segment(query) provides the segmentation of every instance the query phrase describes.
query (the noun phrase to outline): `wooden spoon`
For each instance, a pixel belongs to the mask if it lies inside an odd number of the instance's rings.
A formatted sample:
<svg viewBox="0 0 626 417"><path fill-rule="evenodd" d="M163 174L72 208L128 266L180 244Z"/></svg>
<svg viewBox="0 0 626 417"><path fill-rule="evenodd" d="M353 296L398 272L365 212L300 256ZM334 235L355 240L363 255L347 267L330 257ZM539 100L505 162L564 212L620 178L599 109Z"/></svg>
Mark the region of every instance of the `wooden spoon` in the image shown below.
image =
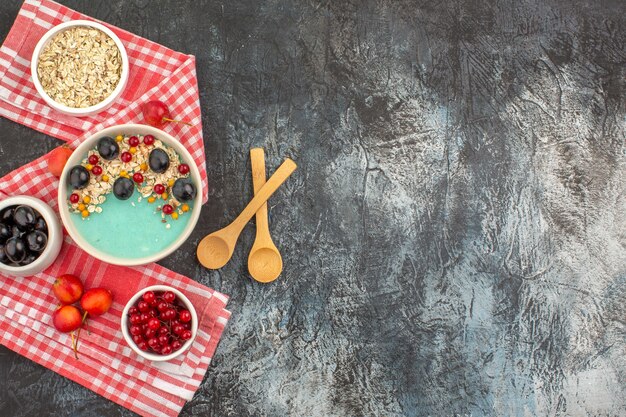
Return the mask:
<svg viewBox="0 0 626 417"><path fill-rule="evenodd" d="M264 203L256 213L256 238L248 258L248 269L251 276L256 280L263 283L268 283L276 279L282 271L283 266L281 254L273 242L270 233L268 222L268 216L267 203ZM250 151L252 173L254 192L257 193L265 183L266 179L265 168L264 150L261 148L255 148Z"/></svg>
<svg viewBox="0 0 626 417"><path fill-rule="evenodd" d="M276 190L295 170L298 166L290 159L286 159L260 190L236 219L231 224L224 228L208 235L199 244L197 250L197 257L201 264L207 268L212 269L218 269L224 266L232 256L237 240L241 232L247 223Z"/></svg>

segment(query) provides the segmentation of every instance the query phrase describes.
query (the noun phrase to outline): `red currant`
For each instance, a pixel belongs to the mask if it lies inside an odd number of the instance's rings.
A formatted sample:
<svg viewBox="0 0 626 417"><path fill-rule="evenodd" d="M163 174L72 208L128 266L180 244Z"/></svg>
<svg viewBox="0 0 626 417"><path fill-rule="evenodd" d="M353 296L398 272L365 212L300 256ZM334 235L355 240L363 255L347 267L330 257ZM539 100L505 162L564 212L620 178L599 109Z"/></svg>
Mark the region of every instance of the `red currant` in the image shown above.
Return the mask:
<svg viewBox="0 0 626 417"><path fill-rule="evenodd" d="M149 328L148 329L144 331L144 336L147 338L152 338L156 336L157 335L157 331Z"/></svg>
<svg viewBox="0 0 626 417"><path fill-rule="evenodd" d="M185 164L181 164L178 166L178 170L180 174L184 175L188 173L189 173L190 170L189 165Z"/></svg>
<svg viewBox="0 0 626 417"><path fill-rule="evenodd" d="M135 136L131 136L128 140L129 145L132 147L137 147L139 144L139 138Z"/></svg>
<svg viewBox="0 0 626 417"><path fill-rule="evenodd" d="M127 163L131 161L132 159L132 155L131 153L126 151L127 152L123 152L120 156L120 158L123 162Z"/></svg>
<svg viewBox="0 0 626 417"><path fill-rule="evenodd" d="M137 303L137 307L141 313L147 313L150 308L149 304L146 302L142 300Z"/></svg>
<svg viewBox="0 0 626 417"><path fill-rule="evenodd" d="M167 355L171 353L172 353L172 346L170 345L166 345L162 347L161 352L162 355Z"/></svg>
<svg viewBox="0 0 626 417"><path fill-rule="evenodd" d="M165 204L162 208L162 212L167 215L168 215L172 214L174 210L172 206L168 204Z"/></svg>
<svg viewBox="0 0 626 417"><path fill-rule="evenodd" d="M156 184L153 189L155 193L159 195L163 194L166 190L165 186L162 184Z"/></svg>
<svg viewBox="0 0 626 417"><path fill-rule="evenodd" d="M133 174L133 179L136 183L140 184L143 183L144 179L143 175L139 172L137 172Z"/></svg>
<svg viewBox="0 0 626 417"><path fill-rule="evenodd" d="M153 350L157 350L159 347L159 343L157 338L155 337L151 337L153 338L148 339L147 343Z"/></svg>
<svg viewBox="0 0 626 417"><path fill-rule="evenodd" d="M137 313L129 316L129 320L132 325L136 325L141 324L141 317L139 313Z"/></svg>
<svg viewBox="0 0 626 417"><path fill-rule="evenodd" d="M172 292L171 291L167 291L163 293L162 298L165 301L169 303L173 303L176 299L176 295Z"/></svg>
<svg viewBox="0 0 626 417"><path fill-rule="evenodd" d="M178 340L174 340L171 344L173 351L177 351L178 350L182 347L182 343Z"/></svg>
<svg viewBox="0 0 626 417"><path fill-rule="evenodd" d="M141 313L140 315L141 319L141 323L145 324L150 318L150 316L146 313Z"/></svg>
<svg viewBox="0 0 626 417"><path fill-rule="evenodd" d="M155 140L154 136L152 135L145 135L143 139L144 144L149 146L153 144Z"/></svg>
<svg viewBox="0 0 626 417"><path fill-rule="evenodd" d="M161 318L166 321L173 320L176 316L176 312L174 309L170 308L161 313Z"/></svg>
<svg viewBox="0 0 626 417"><path fill-rule="evenodd" d="M181 322L185 323L190 322L192 318L191 313L187 310L181 310L179 314L179 318Z"/></svg>
<svg viewBox="0 0 626 417"><path fill-rule="evenodd" d="M169 339L169 336L167 335L159 335L158 337L158 341L160 345L164 345L168 343Z"/></svg>
<svg viewBox="0 0 626 417"><path fill-rule="evenodd" d="M162 312L170 308L170 304L163 300L162 300L158 302L157 306L156 306L159 311Z"/></svg>
<svg viewBox="0 0 626 417"><path fill-rule="evenodd" d="M177 335L179 335L186 330L184 328L181 324L177 324L179 325L172 326L172 332Z"/></svg>
<svg viewBox="0 0 626 417"><path fill-rule="evenodd" d="M91 171L95 176L98 176L102 174L103 170L101 166L98 165L94 165Z"/></svg>
<svg viewBox="0 0 626 417"><path fill-rule="evenodd" d="M190 330L186 330L180 334L180 338L183 340L189 340L192 336L192 332Z"/></svg>
<svg viewBox="0 0 626 417"><path fill-rule="evenodd" d="M157 312L154 310L152 309L148 311L148 314L150 318L157 317Z"/></svg>
<svg viewBox="0 0 626 417"><path fill-rule="evenodd" d="M97 155L93 154L88 157L88 163L92 165L96 165L98 163L99 159Z"/></svg>
<svg viewBox="0 0 626 417"><path fill-rule="evenodd" d="M148 325L149 329L155 330L155 331L159 329L161 326L161 322L156 318L152 318L148 321Z"/></svg>
<svg viewBox="0 0 626 417"><path fill-rule="evenodd" d="M142 335L133 335L132 338L133 341L137 344L144 341L144 339Z"/></svg>
<svg viewBox="0 0 626 417"><path fill-rule="evenodd" d="M150 304L152 300L156 299L156 296L154 292L152 291L147 291L142 295L142 299L146 302Z"/></svg>
<svg viewBox="0 0 626 417"><path fill-rule="evenodd" d="M191 328L191 323L184 323L182 324L183 326L186 330L190 330Z"/></svg>
<svg viewBox="0 0 626 417"><path fill-rule="evenodd" d="M131 325L129 331L132 336L141 335L142 331L141 327L137 325Z"/></svg>
<svg viewBox="0 0 626 417"><path fill-rule="evenodd" d="M143 351L147 351L149 347L145 341L141 341L140 343L137 343L137 347L141 350Z"/></svg>
<svg viewBox="0 0 626 417"><path fill-rule="evenodd" d="M80 196L78 194L74 193L72 194L71 194L69 198L70 202L70 203L75 204L79 202L80 200Z"/></svg>

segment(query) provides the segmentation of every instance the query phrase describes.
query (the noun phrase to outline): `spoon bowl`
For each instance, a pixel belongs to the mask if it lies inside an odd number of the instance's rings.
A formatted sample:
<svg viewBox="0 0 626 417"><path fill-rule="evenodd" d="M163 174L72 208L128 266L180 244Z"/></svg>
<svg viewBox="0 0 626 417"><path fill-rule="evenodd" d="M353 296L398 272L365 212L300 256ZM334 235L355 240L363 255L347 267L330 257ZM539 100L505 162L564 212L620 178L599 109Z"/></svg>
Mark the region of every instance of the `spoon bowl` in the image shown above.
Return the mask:
<svg viewBox="0 0 626 417"><path fill-rule="evenodd" d="M228 262L232 255L232 245L229 245L227 241L221 236L220 236L218 231L203 238L199 244L197 253L200 263L206 267L212 269L218 269L224 266Z"/></svg>
<svg viewBox="0 0 626 417"><path fill-rule="evenodd" d="M259 282L266 283L273 281L281 274L283 267L282 258L276 247L262 247L252 251L251 250L248 260L248 268L252 277Z"/></svg>

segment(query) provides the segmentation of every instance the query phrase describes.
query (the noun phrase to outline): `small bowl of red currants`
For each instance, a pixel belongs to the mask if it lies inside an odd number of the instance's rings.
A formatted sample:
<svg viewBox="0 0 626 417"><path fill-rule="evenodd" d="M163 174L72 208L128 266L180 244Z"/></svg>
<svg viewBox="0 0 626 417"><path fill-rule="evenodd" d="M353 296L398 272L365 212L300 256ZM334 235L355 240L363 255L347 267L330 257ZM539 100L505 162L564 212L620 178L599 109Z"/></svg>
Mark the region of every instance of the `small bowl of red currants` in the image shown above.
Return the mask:
<svg viewBox="0 0 626 417"><path fill-rule="evenodd" d="M181 292L173 287L162 285L155 285L143 289L133 296L126 305L122 314L121 327L124 338L130 347L139 355L151 361L168 361L185 352L191 345L197 334L198 320L195 309L187 297Z"/></svg>

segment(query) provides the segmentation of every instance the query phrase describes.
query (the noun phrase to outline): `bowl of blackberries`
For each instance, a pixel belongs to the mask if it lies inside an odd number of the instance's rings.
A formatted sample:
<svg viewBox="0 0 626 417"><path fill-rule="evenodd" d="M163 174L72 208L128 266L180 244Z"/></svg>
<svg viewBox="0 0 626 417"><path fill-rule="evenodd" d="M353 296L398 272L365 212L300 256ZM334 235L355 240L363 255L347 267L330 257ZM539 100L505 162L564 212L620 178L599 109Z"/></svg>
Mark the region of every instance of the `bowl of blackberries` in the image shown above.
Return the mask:
<svg viewBox="0 0 626 417"><path fill-rule="evenodd" d="M63 239L61 226L53 210L44 202L36 198L28 196L13 196L0 201L0 274L18 277L32 276L46 269L54 262L60 251Z"/></svg>

